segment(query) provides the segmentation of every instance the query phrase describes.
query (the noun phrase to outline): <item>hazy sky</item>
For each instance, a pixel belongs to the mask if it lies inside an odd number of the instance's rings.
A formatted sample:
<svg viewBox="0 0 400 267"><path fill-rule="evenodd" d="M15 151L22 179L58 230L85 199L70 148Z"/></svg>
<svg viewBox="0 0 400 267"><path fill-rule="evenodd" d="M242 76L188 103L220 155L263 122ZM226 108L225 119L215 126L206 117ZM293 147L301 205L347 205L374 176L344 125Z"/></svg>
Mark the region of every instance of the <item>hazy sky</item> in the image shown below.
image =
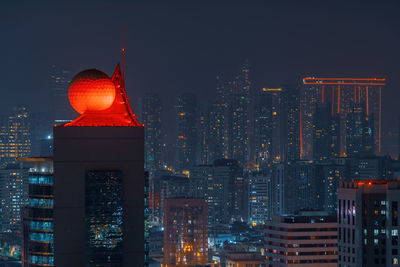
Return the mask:
<svg viewBox="0 0 400 267"><path fill-rule="evenodd" d="M127 86L128 96L134 99L150 91L162 95L167 110L171 109L172 97L182 92L198 92L203 100L212 99L215 86L215 76L220 74L227 79L231 78L244 60L248 59L252 70L251 77L255 88L299 82L303 76L333 76L358 77L387 76L388 84L384 91L384 129L391 129L398 123L393 119L400 115L398 107L400 92L400 1L192 1L98 1L69 1L2 1L0 5L0 65L1 85L0 112L7 112L13 104L29 103L35 111L49 105L48 89L50 65L54 64L60 66L69 66L74 72L95 67L111 75L116 63L122 60L120 53L122 42L122 23L126 22L127 74Z"/></svg>

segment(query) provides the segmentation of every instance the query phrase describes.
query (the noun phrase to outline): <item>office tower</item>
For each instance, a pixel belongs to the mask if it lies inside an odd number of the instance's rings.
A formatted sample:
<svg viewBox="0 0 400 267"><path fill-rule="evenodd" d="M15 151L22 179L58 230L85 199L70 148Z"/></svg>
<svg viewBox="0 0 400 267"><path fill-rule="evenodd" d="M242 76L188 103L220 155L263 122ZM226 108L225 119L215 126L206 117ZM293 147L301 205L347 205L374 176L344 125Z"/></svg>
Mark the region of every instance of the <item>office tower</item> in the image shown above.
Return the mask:
<svg viewBox="0 0 400 267"><path fill-rule="evenodd" d="M1 227L2 231L16 232L20 232L22 224L21 216L22 208L27 204L28 194L28 170L23 168L20 164L9 164L4 168L0 170L0 197L1 211L0 215L1 223Z"/></svg>
<svg viewBox="0 0 400 267"><path fill-rule="evenodd" d="M330 107L328 103L317 103L316 106L314 118L313 150L313 156L314 160L326 160L331 158L340 157L340 130L339 128L340 124L339 117L331 114Z"/></svg>
<svg viewBox="0 0 400 267"><path fill-rule="evenodd" d="M284 92L282 88L262 88L262 90L258 92L255 116L255 142L256 164L261 168L273 162L277 163L283 161L285 145L285 133L287 120L286 116L285 97Z"/></svg>
<svg viewBox="0 0 400 267"><path fill-rule="evenodd" d="M140 107L141 115L140 120L143 124L145 128L145 170L152 172L162 167L162 135L161 122L162 106L161 101L158 95L148 95L140 99Z"/></svg>
<svg viewBox="0 0 400 267"><path fill-rule="evenodd" d="M198 153L196 162L201 165L209 164L211 156L210 151L210 127L209 110L208 106L203 105L199 105L198 110L198 117L197 121L198 125L197 126L198 131L197 140L197 150L196 148L197 153Z"/></svg>
<svg viewBox="0 0 400 267"><path fill-rule="evenodd" d="M338 266L338 240L337 233L338 223L335 215L330 215L324 212L316 211L311 212L309 211L291 215L277 216L273 218L273 221L265 226L264 237L265 235L265 248L266 264L269 266L329 266L334 267Z"/></svg>
<svg viewBox="0 0 400 267"><path fill-rule="evenodd" d="M168 199L166 203L166 211L164 215L164 266L205 266L208 261L208 240L207 217L207 205L204 199L180 198L175 199Z"/></svg>
<svg viewBox="0 0 400 267"><path fill-rule="evenodd" d="M215 195L212 199L216 199L220 198L221 202L219 203L214 203L214 205L219 206L219 209L226 209L226 211L219 211L214 210L216 215L221 223L230 223L236 221L247 221L248 211L248 194L247 181L239 164L236 160L221 159L214 162L214 166L213 181L208 180L207 188L206 197L210 198L211 195ZM221 196L215 196L217 194L222 194L224 195L221 200ZM227 211L227 216L221 218ZM216 207L211 207L209 208L213 209Z"/></svg>
<svg viewBox="0 0 400 267"><path fill-rule="evenodd" d="M249 141L249 135L253 130L251 123L253 122L252 112L250 111L251 83L249 79L249 69L248 64L244 64L241 69L238 75L232 84L230 105L229 110L229 120L230 118L228 139L229 139L229 158L237 160L243 167L246 167L249 157L250 146Z"/></svg>
<svg viewBox="0 0 400 267"><path fill-rule="evenodd" d="M194 95L190 94L184 94L176 98L175 108L176 116L176 131L175 158L174 163L176 171L188 170L192 166L196 165L196 147L197 143L196 118L196 99Z"/></svg>
<svg viewBox="0 0 400 267"><path fill-rule="evenodd" d="M321 97L318 89L314 87L310 86L302 86L300 92L300 105L301 113L300 111L301 121L301 159L307 160L311 160L313 157L313 145L314 123L314 117L316 113L316 105Z"/></svg>
<svg viewBox="0 0 400 267"><path fill-rule="evenodd" d="M287 100L287 139L285 160L289 162L293 160L297 160L300 159L302 138L301 131L300 93L299 88L290 85L285 87L286 94Z"/></svg>
<svg viewBox="0 0 400 267"><path fill-rule="evenodd" d="M316 190L321 193L320 194L321 201L322 205L322 210L326 211L333 214L337 212L337 193L340 181L347 181L346 172L346 165L343 159L338 159L327 162L321 162L315 163L315 174L317 178L322 181L317 184L321 187Z"/></svg>
<svg viewBox="0 0 400 267"><path fill-rule="evenodd" d="M29 156L31 152L31 138L30 123L29 112L26 106L18 106L14 108L12 113L5 119L0 131L0 163L4 166L8 163L15 163L17 158L21 158Z"/></svg>
<svg viewBox="0 0 400 267"><path fill-rule="evenodd" d="M69 105L68 98L68 86L71 81L72 77L72 72L67 68L60 67L52 65L50 72L50 87L53 98L53 102L52 119L51 117L52 125L54 124L65 123L70 121L77 115L73 108Z"/></svg>
<svg viewBox="0 0 400 267"><path fill-rule="evenodd" d="M71 105L81 115L72 122L56 126L54 130L54 233L55 266L132 266L133 262L136 266L145 266L145 224L144 211L145 197L144 146L144 127L138 123L129 105L124 86L124 80L118 65L111 79L104 73L95 69L86 70L78 73L70 83L68 94Z"/></svg>
<svg viewBox="0 0 400 267"><path fill-rule="evenodd" d="M45 266L54 266L54 236L53 213L54 196L53 195L53 162L51 158L26 158L21 161L34 163L34 167L29 170L29 200L27 205L24 209L23 222L23 232L22 267Z"/></svg>
<svg viewBox="0 0 400 267"><path fill-rule="evenodd" d="M287 175L286 173L288 169L286 164L280 163L278 164L273 164L271 169L272 169L271 192L271 207L272 211L271 215L280 215L285 213L286 201L291 193L287 191L288 187L287 182L288 180L286 179Z"/></svg>
<svg viewBox="0 0 400 267"><path fill-rule="evenodd" d="M210 106L209 115L209 161L210 163L217 159L220 159L228 157L229 149L228 129L229 117L228 115L230 94L230 88L229 84L222 82L220 77L217 77L216 99L214 103Z"/></svg>
<svg viewBox="0 0 400 267"><path fill-rule="evenodd" d="M346 152L347 156L352 157L361 157L370 156L374 155L374 135L373 120L373 116L368 116L364 111L363 105L359 104L353 104L346 117Z"/></svg>
<svg viewBox="0 0 400 267"><path fill-rule="evenodd" d="M249 223L254 226L265 223L271 219L272 215L272 192L271 188L272 182L272 171L267 169L259 171L254 171L249 174L248 182L249 202L248 200L249 206Z"/></svg>
<svg viewBox="0 0 400 267"><path fill-rule="evenodd" d="M347 114L352 112L353 108L358 105L363 106L365 114L369 119L371 129L374 134L373 139L373 151L375 155L381 153L381 139L382 126L381 122L382 90L386 82L386 78L364 78L360 79L352 78L324 78L308 77L303 79L303 90L308 91L312 91L316 98L316 103L331 103L331 114L338 114L340 118L340 150L341 154L346 153L346 128ZM302 117L313 116L313 114L305 110ZM303 136L304 138L308 129L304 128L306 126L303 121ZM306 146L303 142L305 148Z"/></svg>
<svg viewBox="0 0 400 267"><path fill-rule="evenodd" d="M323 205L321 196L323 192L322 180L315 175L315 166L312 161L297 161L292 164L286 166L285 186L284 189L286 198L285 213L292 213L301 210L321 210Z"/></svg>
<svg viewBox="0 0 400 267"><path fill-rule="evenodd" d="M338 214L339 266L394 266L399 264L400 255L399 252L399 221L398 210L400 199L400 183L397 181L381 181L364 181L344 182L340 184L338 195Z"/></svg>

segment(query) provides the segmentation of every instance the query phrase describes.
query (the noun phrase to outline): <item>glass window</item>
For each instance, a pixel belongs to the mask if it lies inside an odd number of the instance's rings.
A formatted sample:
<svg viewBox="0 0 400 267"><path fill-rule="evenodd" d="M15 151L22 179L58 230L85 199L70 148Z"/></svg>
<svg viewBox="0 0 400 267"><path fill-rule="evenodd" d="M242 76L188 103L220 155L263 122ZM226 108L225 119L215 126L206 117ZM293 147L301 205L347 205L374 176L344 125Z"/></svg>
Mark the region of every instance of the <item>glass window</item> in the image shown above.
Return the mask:
<svg viewBox="0 0 400 267"><path fill-rule="evenodd" d="M398 229L392 229L391 233L393 237L394 236L398 236Z"/></svg>

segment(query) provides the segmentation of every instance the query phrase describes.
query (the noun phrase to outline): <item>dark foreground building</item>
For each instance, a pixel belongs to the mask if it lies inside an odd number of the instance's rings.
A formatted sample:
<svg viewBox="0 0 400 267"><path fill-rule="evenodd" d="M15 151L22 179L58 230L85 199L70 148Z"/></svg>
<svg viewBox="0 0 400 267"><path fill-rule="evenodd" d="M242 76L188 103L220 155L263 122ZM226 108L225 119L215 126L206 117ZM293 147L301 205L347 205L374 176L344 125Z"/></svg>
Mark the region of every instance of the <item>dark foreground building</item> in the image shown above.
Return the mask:
<svg viewBox="0 0 400 267"><path fill-rule="evenodd" d="M55 266L60 267L69 266L145 266L144 239L144 187L145 183L144 166L144 129L137 121L128 103L120 70L119 65L111 79L104 73L95 69L83 71L75 76L70 85L68 94L71 105L82 115L70 123L54 127L54 232Z"/></svg>

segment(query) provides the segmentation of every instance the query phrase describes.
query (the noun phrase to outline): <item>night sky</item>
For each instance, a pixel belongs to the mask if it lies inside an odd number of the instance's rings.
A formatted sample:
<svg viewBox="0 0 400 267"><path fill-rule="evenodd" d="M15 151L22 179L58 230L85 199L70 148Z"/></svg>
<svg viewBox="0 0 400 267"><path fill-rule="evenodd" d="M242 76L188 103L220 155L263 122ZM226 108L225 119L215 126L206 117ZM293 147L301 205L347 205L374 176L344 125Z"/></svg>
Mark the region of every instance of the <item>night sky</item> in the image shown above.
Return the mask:
<svg viewBox="0 0 400 267"><path fill-rule="evenodd" d="M385 132L397 129L398 105L400 94L400 1L185 1L86 1L82 3L67 1L7 1L0 4L0 66L1 84L0 113L7 113L14 104L29 104L34 111L45 110L49 103L49 73L51 65L66 66L76 73L87 68L97 68L111 75L117 63L122 60L121 52L122 42L122 23L126 23L127 79L127 92L129 97L136 99L147 92L157 93L165 99L166 114L170 114L173 106L173 97L182 92L195 92L204 101L212 99L215 88L215 78L218 74L227 79L232 79L245 59L249 60L254 88L278 86L290 83L299 83L304 76L387 77L388 83L384 90L383 107L383 126Z"/></svg>

